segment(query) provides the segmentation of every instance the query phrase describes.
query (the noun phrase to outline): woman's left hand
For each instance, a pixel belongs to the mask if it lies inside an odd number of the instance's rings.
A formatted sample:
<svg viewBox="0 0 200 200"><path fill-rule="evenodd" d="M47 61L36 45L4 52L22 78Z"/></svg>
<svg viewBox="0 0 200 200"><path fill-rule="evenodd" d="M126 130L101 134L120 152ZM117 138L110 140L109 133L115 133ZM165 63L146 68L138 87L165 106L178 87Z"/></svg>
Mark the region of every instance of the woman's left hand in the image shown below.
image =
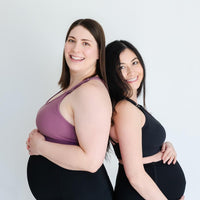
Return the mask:
<svg viewBox="0 0 200 200"><path fill-rule="evenodd" d="M39 132L37 129L35 129L29 134L29 138L27 140L26 145L27 143L27 148L29 152L30 155L40 155L40 146L43 141L45 141L45 137L40 133Z"/></svg>
<svg viewBox="0 0 200 200"><path fill-rule="evenodd" d="M174 164L176 163L176 159L177 155L175 150L173 146L170 142L165 142L162 147L161 152L163 153L162 157L163 163L166 163L166 161L169 166L172 162Z"/></svg>

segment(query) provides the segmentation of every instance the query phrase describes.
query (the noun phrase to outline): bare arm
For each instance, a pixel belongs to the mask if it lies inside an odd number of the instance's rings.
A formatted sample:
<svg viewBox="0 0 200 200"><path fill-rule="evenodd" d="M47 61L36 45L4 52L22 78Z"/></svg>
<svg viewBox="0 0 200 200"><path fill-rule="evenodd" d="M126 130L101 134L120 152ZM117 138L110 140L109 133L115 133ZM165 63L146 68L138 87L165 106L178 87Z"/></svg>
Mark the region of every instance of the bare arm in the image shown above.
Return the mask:
<svg viewBox="0 0 200 200"><path fill-rule="evenodd" d="M141 131L142 125L142 113L137 108L132 106L128 101L122 101L117 105L116 109L117 113L114 119L116 132L118 137L122 158L123 163L126 175L130 183L135 189L144 199L151 200L165 200L167 199L154 182L151 178L145 171L143 166L142 151L142 135Z"/></svg>
<svg viewBox="0 0 200 200"><path fill-rule="evenodd" d="M73 145L66 145L49 142L40 138L38 141L37 135L39 137L38 133L30 135L30 148L32 155L41 155L45 157L60 166L64 168L75 170L83 170L93 172L95 172L102 164L105 156L109 134L111 114L112 110L109 96L104 86L98 84L85 84L76 94L74 99L72 108L74 113L74 120L75 128L79 143L79 146Z"/></svg>

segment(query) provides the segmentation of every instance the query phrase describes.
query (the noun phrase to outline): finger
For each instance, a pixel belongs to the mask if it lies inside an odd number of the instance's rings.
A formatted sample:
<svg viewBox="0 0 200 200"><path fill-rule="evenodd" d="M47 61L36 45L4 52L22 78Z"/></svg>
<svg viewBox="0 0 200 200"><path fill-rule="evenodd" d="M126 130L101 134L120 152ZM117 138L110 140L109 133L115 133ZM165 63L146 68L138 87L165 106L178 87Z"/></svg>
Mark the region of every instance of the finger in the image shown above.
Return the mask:
<svg viewBox="0 0 200 200"><path fill-rule="evenodd" d="M30 138L29 137L26 141L27 146L30 142Z"/></svg>
<svg viewBox="0 0 200 200"><path fill-rule="evenodd" d="M162 159L165 160L170 157L172 153L171 152L166 150L163 154Z"/></svg>
<svg viewBox="0 0 200 200"><path fill-rule="evenodd" d="M36 129L35 128L32 132L33 135L35 133L39 131Z"/></svg>
<svg viewBox="0 0 200 200"><path fill-rule="evenodd" d="M35 133L35 131L36 131L38 130L34 129L29 133L29 137Z"/></svg>
<svg viewBox="0 0 200 200"><path fill-rule="evenodd" d="M166 142L167 146L172 146L172 143L168 141Z"/></svg>
<svg viewBox="0 0 200 200"><path fill-rule="evenodd" d="M34 134L34 132L31 132L29 135L29 141L30 141Z"/></svg>
<svg viewBox="0 0 200 200"><path fill-rule="evenodd" d="M165 157L169 155L167 154L171 154L172 156L172 154L175 155L176 155L176 153L173 148L169 147L167 147L164 153L163 157L165 158Z"/></svg>
<svg viewBox="0 0 200 200"><path fill-rule="evenodd" d="M177 160L175 155L173 162L173 164L175 164Z"/></svg>
<svg viewBox="0 0 200 200"><path fill-rule="evenodd" d="M173 155L171 152L169 153L164 155L163 158L163 162L166 163Z"/></svg>
<svg viewBox="0 0 200 200"><path fill-rule="evenodd" d="M166 148L166 144L164 143L162 146L161 152L164 152Z"/></svg>
<svg viewBox="0 0 200 200"><path fill-rule="evenodd" d="M169 166L171 164L174 159L174 158L175 157L171 156L167 163Z"/></svg>

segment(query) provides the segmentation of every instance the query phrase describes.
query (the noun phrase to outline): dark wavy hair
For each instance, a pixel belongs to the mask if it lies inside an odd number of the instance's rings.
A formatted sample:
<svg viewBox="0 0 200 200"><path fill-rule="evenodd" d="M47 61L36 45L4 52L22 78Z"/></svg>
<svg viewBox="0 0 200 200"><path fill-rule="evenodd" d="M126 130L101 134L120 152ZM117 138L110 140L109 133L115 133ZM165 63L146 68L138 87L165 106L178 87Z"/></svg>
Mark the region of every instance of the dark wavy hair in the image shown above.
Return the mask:
<svg viewBox="0 0 200 200"><path fill-rule="evenodd" d="M145 69L145 65L141 56L139 52L132 44L127 41L123 40L117 40L110 43L106 46L106 70L107 80L108 86L113 108L113 111L115 111L115 107L118 102L123 99L131 97L132 94L132 90L129 85L125 80L123 77L121 72L118 68L119 64L120 66L120 61L119 57L121 52L122 52L126 49L128 49L135 53L143 69L143 75L144 73L143 79L137 91L137 96L141 95L141 91L143 91L143 104L145 107L145 76L146 74Z"/></svg>
<svg viewBox="0 0 200 200"><path fill-rule="evenodd" d="M107 86L107 82L105 64L105 37L103 29L100 24L96 21L92 19L79 19L72 23L67 33L65 41L66 42L71 31L71 30L77 26L81 26L85 28L92 34L96 41L98 46L99 55L99 59L97 61L96 68L96 72L90 77L97 75L103 80L106 86ZM63 54L63 56L62 71L60 79L58 83L61 87L61 89L64 89L68 87L70 82L70 74L69 67L66 62L64 49Z"/></svg>

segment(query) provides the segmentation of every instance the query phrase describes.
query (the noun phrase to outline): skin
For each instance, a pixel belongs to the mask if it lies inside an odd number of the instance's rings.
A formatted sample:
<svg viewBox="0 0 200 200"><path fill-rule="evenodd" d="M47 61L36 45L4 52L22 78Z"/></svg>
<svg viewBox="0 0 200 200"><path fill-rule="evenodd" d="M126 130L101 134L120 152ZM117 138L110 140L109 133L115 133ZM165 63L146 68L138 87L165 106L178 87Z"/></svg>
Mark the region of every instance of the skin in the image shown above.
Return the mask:
<svg viewBox="0 0 200 200"><path fill-rule="evenodd" d="M78 26L71 30L71 31L67 40L65 44L65 58L70 70L70 73L71 85L74 85L78 83L84 78L90 75L94 74L96 67L96 62L99 57L99 54L96 40L94 38L88 30L81 26ZM78 82L74 84L73 81L78 81Z"/></svg>
<svg viewBox="0 0 200 200"><path fill-rule="evenodd" d="M77 138L79 142L79 146L73 145L66 145L45 141L43 134L39 132L39 130L35 129L29 134L29 138L27 140L27 146L30 155L41 155L58 165L64 168L74 170L80 170L92 172L96 172L102 164L105 156L109 134L110 126L110 120L112 112L111 104L108 92L103 83L100 80L94 79L87 82L79 87L63 99L60 105L60 111L64 118L75 126ZM50 101L57 97L67 90L68 90L85 78L93 74L96 69L96 64L98 57L98 52L99 52L96 41L89 31L80 25L72 29L66 42L65 47L65 58L70 70L70 86L58 94L53 98Z"/></svg>
<svg viewBox="0 0 200 200"><path fill-rule="evenodd" d="M143 162L144 164L144 159L142 156L142 128L145 122L145 117L143 113L136 107L126 100L121 100L116 106L116 115L114 115L114 125L111 132L111 137L118 141L119 143L122 159L121 163L123 163L126 175L130 183L138 192L144 199L151 200L165 200L167 199L144 169ZM143 78L143 69L139 61L134 53L130 49L125 49L120 55L120 67L116 70L120 70L124 78L132 88L133 92L131 99L137 102L137 90L139 87ZM162 154L161 158L157 157L157 161L162 159L164 163L172 164L176 162L176 153L171 143L167 142L163 144L161 152ZM155 155L148 159L146 163L155 162ZM180 198L184 200L184 197Z"/></svg>

